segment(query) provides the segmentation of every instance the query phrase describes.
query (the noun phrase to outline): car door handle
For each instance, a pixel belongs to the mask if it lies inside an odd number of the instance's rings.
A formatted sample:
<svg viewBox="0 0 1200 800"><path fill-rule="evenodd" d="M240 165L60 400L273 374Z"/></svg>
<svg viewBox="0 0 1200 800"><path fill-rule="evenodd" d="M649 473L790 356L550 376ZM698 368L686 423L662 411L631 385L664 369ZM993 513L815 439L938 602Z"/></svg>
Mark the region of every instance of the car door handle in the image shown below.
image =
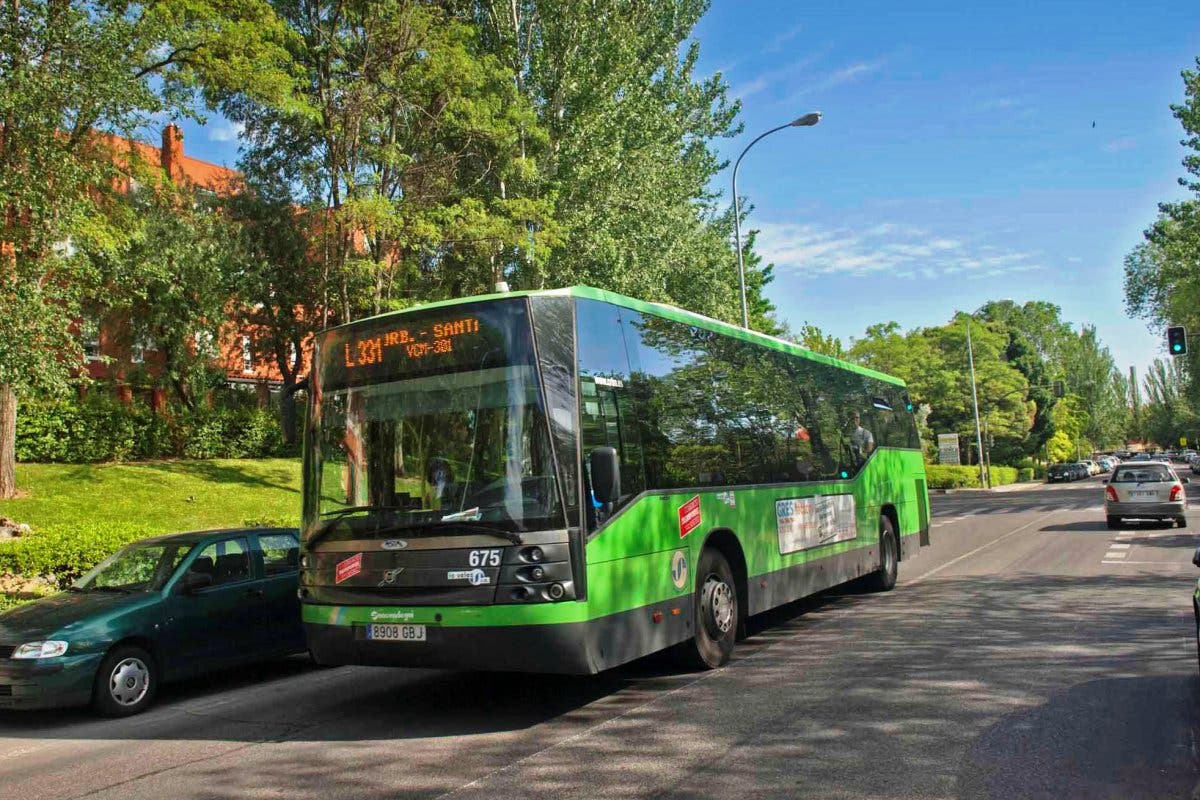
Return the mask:
<svg viewBox="0 0 1200 800"><path fill-rule="evenodd" d="M261 599L266 595L262 589L248 589L245 593L245 597L257 599Z"/></svg>

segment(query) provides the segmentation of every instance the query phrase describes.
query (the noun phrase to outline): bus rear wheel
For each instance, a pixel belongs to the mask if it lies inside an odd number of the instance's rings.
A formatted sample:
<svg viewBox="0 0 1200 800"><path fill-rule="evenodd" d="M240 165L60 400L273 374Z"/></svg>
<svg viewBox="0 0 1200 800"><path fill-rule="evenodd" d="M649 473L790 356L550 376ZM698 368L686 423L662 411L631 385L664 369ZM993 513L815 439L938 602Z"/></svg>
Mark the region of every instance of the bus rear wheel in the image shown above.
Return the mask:
<svg viewBox="0 0 1200 800"><path fill-rule="evenodd" d="M884 592L892 590L896 583L898 575L899 544L894 525L888 515L881 515L880 520L879 545L880 561L878 569L868 577L868 588L872 591Z"/></svg>
<svg viewBox="0 0 1200 800"><path fill-rule="evenodd" d="M706 548L701 554L697 568L697 578L693 601L694 637L679 646L678 654L687 666L700 669L715 669L727 664L733 653L740 615L736 585L732 570L724 556L714 548Z"/></svg>

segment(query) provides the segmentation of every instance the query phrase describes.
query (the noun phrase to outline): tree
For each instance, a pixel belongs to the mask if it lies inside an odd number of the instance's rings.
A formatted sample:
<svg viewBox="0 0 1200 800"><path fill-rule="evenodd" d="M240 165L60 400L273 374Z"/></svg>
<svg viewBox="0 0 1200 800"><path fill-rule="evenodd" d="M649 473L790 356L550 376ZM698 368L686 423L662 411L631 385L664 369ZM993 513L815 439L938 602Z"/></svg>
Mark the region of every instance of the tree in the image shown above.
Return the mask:
<svg viewBox="0 0 1200 800"><path fill-rule="evenodd" d="M130 207L141 222L127 245L115 251L99 251L93 256L110 286L120 287L105 298L104 311L110 319L128 320L127 334L130 344L140 342L154 349L162 360L154 378L184 406L193 409L211 382L209 363L216 354L214 345L220 338L221 327L229 309L237 227L218 206L215 196L195 195L190 189L166 183L137 191L130 197Z"/></svg>
<svg viewBox="0 0 1200 800"><path fill-rule="evenodd" d="M132 135L155 115L193 114L199 92L236 86L264 99L285 96L288 77L278 69L280 29L268 5L258 0L169 0L148 4L69 2L65 0L10 0L0 11L0 244L0 339L0 498L15 494L14 445L18 397L36 390L65 388L80 360L79 346L68 333L80 300L97 281L94 269L78 251L117 248L126 238L131 222L114 190L133 156L119 152L111 134Z"/></svg>
<svg viewBox="0 0 1200 800"><path fill-rule="evenodd" d="M296 439L296 410L293 391L304 367L304 351L312 335L324 327L328 315L322 290L321 259L314 254L309 237L315 226L312 216L286 202L272 201L252 192L242 192L224 200L228 213L238 224L239 240L230 282L233 300L232 316L243 329L251 329L257 333L252 339L255 356L275 365L282 377L281 426L285 443L292 444Z"/></svg>
<svg viewBox="0 0 1200 800"><path fill-rule="evenodd" d="M479 48L477 32L436 4L407 0L365 3L354 0L279 0L274 4L292 32L290 58L300 78L299 102L286 110L236 94L225 99L224 113L247 126L242 165L252 189L270 200L303 206L314 216L323 296L319 308L336 308L339 320L406 306L414 301L490 291L497 281L520 275L554 239L550 199L533 197L528 188L535 165L530 154L543 139L527 101L516 92L500 62ZM546 231L541 243L529 237L531 225Z"/></svg>
<svg viewBox="0 0 1200 800"><path fill-rule="evenodd" d="M731 322L740 319L731 210L721 210L711 186L724 165L711 147L714 139L738 134L738 103L728 103L723 77L696 79L694 72L699 50L688 37L708 6L707 0L666 0L649 4L618 0L516 0L503 4L470 0L458 0L453 7L481 28L484 46L504 63L514 86L527 99L547 137L536 164L536 191L539 197L554 197L561 244L551 247L544 262L520 276L525 289L585 283L649 300L669 302ZM771 332L777 325L761 292L771 275L754 254L752 236L746 239L747 291L752 325Z"/></svg>
<svg viewBox="0 0 1200 800"><path fill-rule="evenodd" d="M1158 219L1143 234L1143 240L1125 259L1125 290L1127 314L1149 321L1152 329L1161 334L1168 325L1184 325L1192 331L1200 330L1200 197L1160 204ZM1200 196L1200 69L1183 71L1184 103L1170 106L1185 132L1181 143L1186 149L1183 165L1189 177L1180 178L1180 184ZM1200 384L1194 379L1200 368L1200 354L1193 349L1186 357L1179 358L1186 366L1185 394L1195 403L1200 402ZM1195 64L1200 68L1200 57Z"/></svg>

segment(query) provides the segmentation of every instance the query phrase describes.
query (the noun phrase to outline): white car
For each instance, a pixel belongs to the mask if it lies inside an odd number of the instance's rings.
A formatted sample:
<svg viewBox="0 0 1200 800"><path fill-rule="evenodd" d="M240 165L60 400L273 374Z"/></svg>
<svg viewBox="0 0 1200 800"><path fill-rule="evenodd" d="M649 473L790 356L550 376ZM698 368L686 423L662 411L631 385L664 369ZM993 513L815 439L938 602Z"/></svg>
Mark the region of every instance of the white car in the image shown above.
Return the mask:
<svg viewBox="0 0 1200 800"><path fill-rule="evenodd" d="M1178 476L1169 462L1138 462L1121 465L1114 472L1111 479L1105 481L1105 509L1107 524L1110 529L1119 528L1126 518L1167 520L1183 528L1187 525L1185 516L1187 500L1183 484L1188 483L1188 478Z"/></svg>

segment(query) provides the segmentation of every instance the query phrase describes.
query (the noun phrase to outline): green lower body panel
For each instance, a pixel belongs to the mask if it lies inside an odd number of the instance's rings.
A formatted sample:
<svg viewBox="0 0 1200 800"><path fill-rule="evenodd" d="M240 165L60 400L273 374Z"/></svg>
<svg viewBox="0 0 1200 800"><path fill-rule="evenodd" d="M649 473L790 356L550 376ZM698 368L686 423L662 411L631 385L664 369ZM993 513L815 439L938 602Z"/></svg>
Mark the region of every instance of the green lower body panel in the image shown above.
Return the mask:
<svg viewBox="0 0 1200 800"><path fill-rule="evenodd" d="M683 603L661 603L586 621L551 624L458 626L427 624L425 642L374 641L366 639L366 623L332 624L305 622L310 652L319 663L330 665L355 664L363 665L581 674L594 674L664 648L691 637L691 607Z"/></svg>

